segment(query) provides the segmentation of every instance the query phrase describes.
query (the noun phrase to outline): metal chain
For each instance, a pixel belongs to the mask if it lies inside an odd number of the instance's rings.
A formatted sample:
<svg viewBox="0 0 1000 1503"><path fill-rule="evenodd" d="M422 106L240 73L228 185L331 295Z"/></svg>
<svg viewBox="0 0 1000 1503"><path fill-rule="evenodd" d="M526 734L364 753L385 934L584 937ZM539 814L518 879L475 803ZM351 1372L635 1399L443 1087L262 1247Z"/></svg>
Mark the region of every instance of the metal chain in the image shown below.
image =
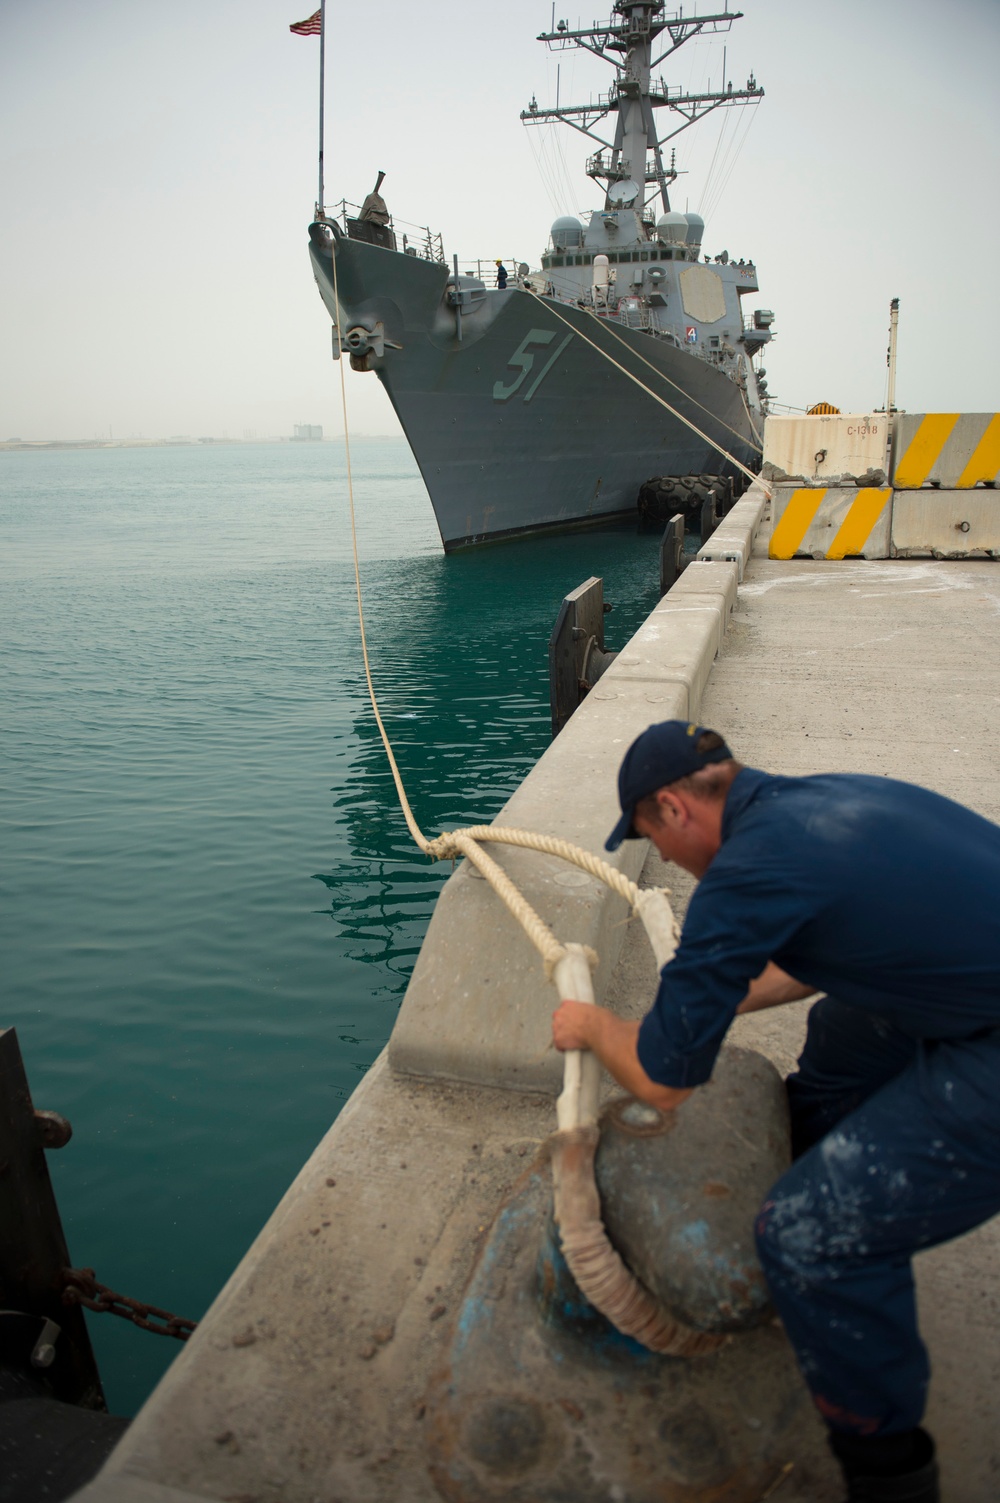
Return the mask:
<svg viewBox="0 0 1000 1503"><path fill-rule="evenodd" d="M63 1287L62 1300L67 1305L80 1305L96 1313L110 1313L128 1320L140 1328L186 1342L197 1326L196 1322L117 1293L96 1280L94 1269L63 1269L62 1274Z"/></svg>

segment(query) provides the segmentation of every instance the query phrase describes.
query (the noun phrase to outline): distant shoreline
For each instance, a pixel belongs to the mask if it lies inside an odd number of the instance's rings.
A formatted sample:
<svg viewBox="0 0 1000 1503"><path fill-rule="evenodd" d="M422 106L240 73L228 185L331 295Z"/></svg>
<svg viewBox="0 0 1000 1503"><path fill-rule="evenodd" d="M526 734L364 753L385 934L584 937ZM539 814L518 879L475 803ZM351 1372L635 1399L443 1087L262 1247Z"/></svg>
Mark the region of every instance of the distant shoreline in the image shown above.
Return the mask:
<svg viewBox="0 0 1000 1503"><path fill-rule="evenodd" d="M51 439L41 440L0 440L0 449L8 450L101 449L235 445L255 443L304 442L323 442L323 440L306 440L256 439L252 440L204 438L184 438L171 439L87 440L82 439L66 440Z"/></svg>
<svg viewBox="0 0 1000 1503"><path fill-rule="evenodd" d="M60 440L56 439L36 440L0 440L0 451L20 452L45 450L116 449L172 447L207 447L234 446L344 444L340 436L320 439L300 439L292 437L273 437L246 439L206 437L188 438L109 440ZM378 439L382 440L399 438L400 434L353 434L355 440Z"/></svg>

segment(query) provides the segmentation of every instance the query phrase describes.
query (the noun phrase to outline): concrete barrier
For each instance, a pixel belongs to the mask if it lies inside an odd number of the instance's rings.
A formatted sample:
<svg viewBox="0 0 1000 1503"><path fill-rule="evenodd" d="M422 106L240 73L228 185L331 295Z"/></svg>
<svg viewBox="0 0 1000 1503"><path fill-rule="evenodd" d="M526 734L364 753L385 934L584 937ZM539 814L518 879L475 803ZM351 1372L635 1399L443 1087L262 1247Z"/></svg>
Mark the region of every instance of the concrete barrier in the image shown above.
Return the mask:
<svg viewBox="0 0 1000 1503"><path fill-rule="evenodd" d="M844 475L854 477L885 470L889 436L889 421L884 413L788 416L769 416L765 421L763 462L767 479L810 478L831 483Z"/></svg>
<svg viewBox="0 0 1000 1503"><path fill-rule="evenodd" d="M935 558L1000 557L1000 491L980 487L974 490L902 490L895 493L892 504L891 555L895 557L931 556Z"/></svg>
<svg viewBox="0 0 1000 1503"><path fill-rule="evenodd" d="M892 508L891 488L823 487L799 487L789 484L776 483L773 505L773 527L768 550L772 559L789 559L797 556L818 559L840 559L858 556L869 559L889 558Z"/></svg>
<svg viewBox="0 0 1000 1503"><path fill-rule="evenodd" d="M992 486L1000 479L1000 414L990 413L957 414L949 413L908 414L896 415L892 449L891 480L896 489L918 489L926 485L961 490L984 484Z"/></svg>

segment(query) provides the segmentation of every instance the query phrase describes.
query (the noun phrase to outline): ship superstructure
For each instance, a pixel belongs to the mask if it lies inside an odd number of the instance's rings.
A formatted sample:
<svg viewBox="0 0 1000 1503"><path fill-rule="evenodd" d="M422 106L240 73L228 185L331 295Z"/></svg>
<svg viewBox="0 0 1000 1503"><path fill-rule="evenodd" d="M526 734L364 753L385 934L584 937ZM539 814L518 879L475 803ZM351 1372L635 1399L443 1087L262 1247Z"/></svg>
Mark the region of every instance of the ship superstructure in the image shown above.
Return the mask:
<svg viewBox="0 0 1000 1503"><path fill-rule="evenodd" d="M586 218L558 217L538 270L512 265L505 286L487 287L485 278L448 265L432 235L401 245L377 186L355 218L318 215L309 235L317 281L354 369L375 370L395 408L425 480L446 549L546 528L572 526L630 512L650 477L735 476L734 461L756 468L767 390L752 357L772 338L769 309L744 317L740 300L759 289L753 262L703 254L703 219L672 209L668 190L678 175L673 155L666 165L662 150L674 137L712 110L755 102L764 94L751 75L744 87L690 94L668 86L654 71L694 37L727 31L740 12L668 17L660 0L618 0L611 22L573 31L564 22L538 39L551 48L583 47L614 66L612 89L588 104L540 108L534 99L521 116L527 126L558 119L585 134L597 148L587 161L587 175L604 186L604 205ZM665 111L669 129L657 135L657 112Z"/></svg>
<svg viewBox="0 0 1000 1503"><path fill-rule="evenodd" d="M685 344L717 366L750 378L744 361L766 342L772 314L762 309L755 325L745 328L739 299L758 288L754 264L721 252L707 270L702 264L703 218L671 209L669 187L678 177L673 152L669 166L664 166L663 147L713 109L758 101L764 94L752 74L741 89L728 82L719 92L684 93L653 77L653 71L693 38L726 30L742 13L666 17L661 4L621 2L614 7L618 22L571 32L564 23L539 38L552 48L582 47L613 65L617 75L610 92L587 104L540 109L534 99L520 117L527 126L561 120L574 127L599 147L587 162L587 175L605 185L605 205L585 223L571 215L559 218L552 227L550 245L541 263L553 295L614 314L629 327L658 333L677 344ZM655 120L658 109L668 111L669 129L660 138ZM613 141L599 132L609 116L616 120Z"/></svg>

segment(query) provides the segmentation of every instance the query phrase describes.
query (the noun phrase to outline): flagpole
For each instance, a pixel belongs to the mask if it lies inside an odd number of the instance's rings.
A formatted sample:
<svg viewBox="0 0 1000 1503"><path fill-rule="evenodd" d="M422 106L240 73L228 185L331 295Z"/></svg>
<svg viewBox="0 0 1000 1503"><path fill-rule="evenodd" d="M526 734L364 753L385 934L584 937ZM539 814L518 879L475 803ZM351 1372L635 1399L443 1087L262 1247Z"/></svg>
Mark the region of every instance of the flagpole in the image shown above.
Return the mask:
<svg viewBox="0 0 1000 1503"><path fill-rule="evenodd" d="M320 72L319 95L319 143L318 166L318 195L317 213L318 217L324 216L324 120L325 46L325 0L321 0L320 11Z"/></svg>

